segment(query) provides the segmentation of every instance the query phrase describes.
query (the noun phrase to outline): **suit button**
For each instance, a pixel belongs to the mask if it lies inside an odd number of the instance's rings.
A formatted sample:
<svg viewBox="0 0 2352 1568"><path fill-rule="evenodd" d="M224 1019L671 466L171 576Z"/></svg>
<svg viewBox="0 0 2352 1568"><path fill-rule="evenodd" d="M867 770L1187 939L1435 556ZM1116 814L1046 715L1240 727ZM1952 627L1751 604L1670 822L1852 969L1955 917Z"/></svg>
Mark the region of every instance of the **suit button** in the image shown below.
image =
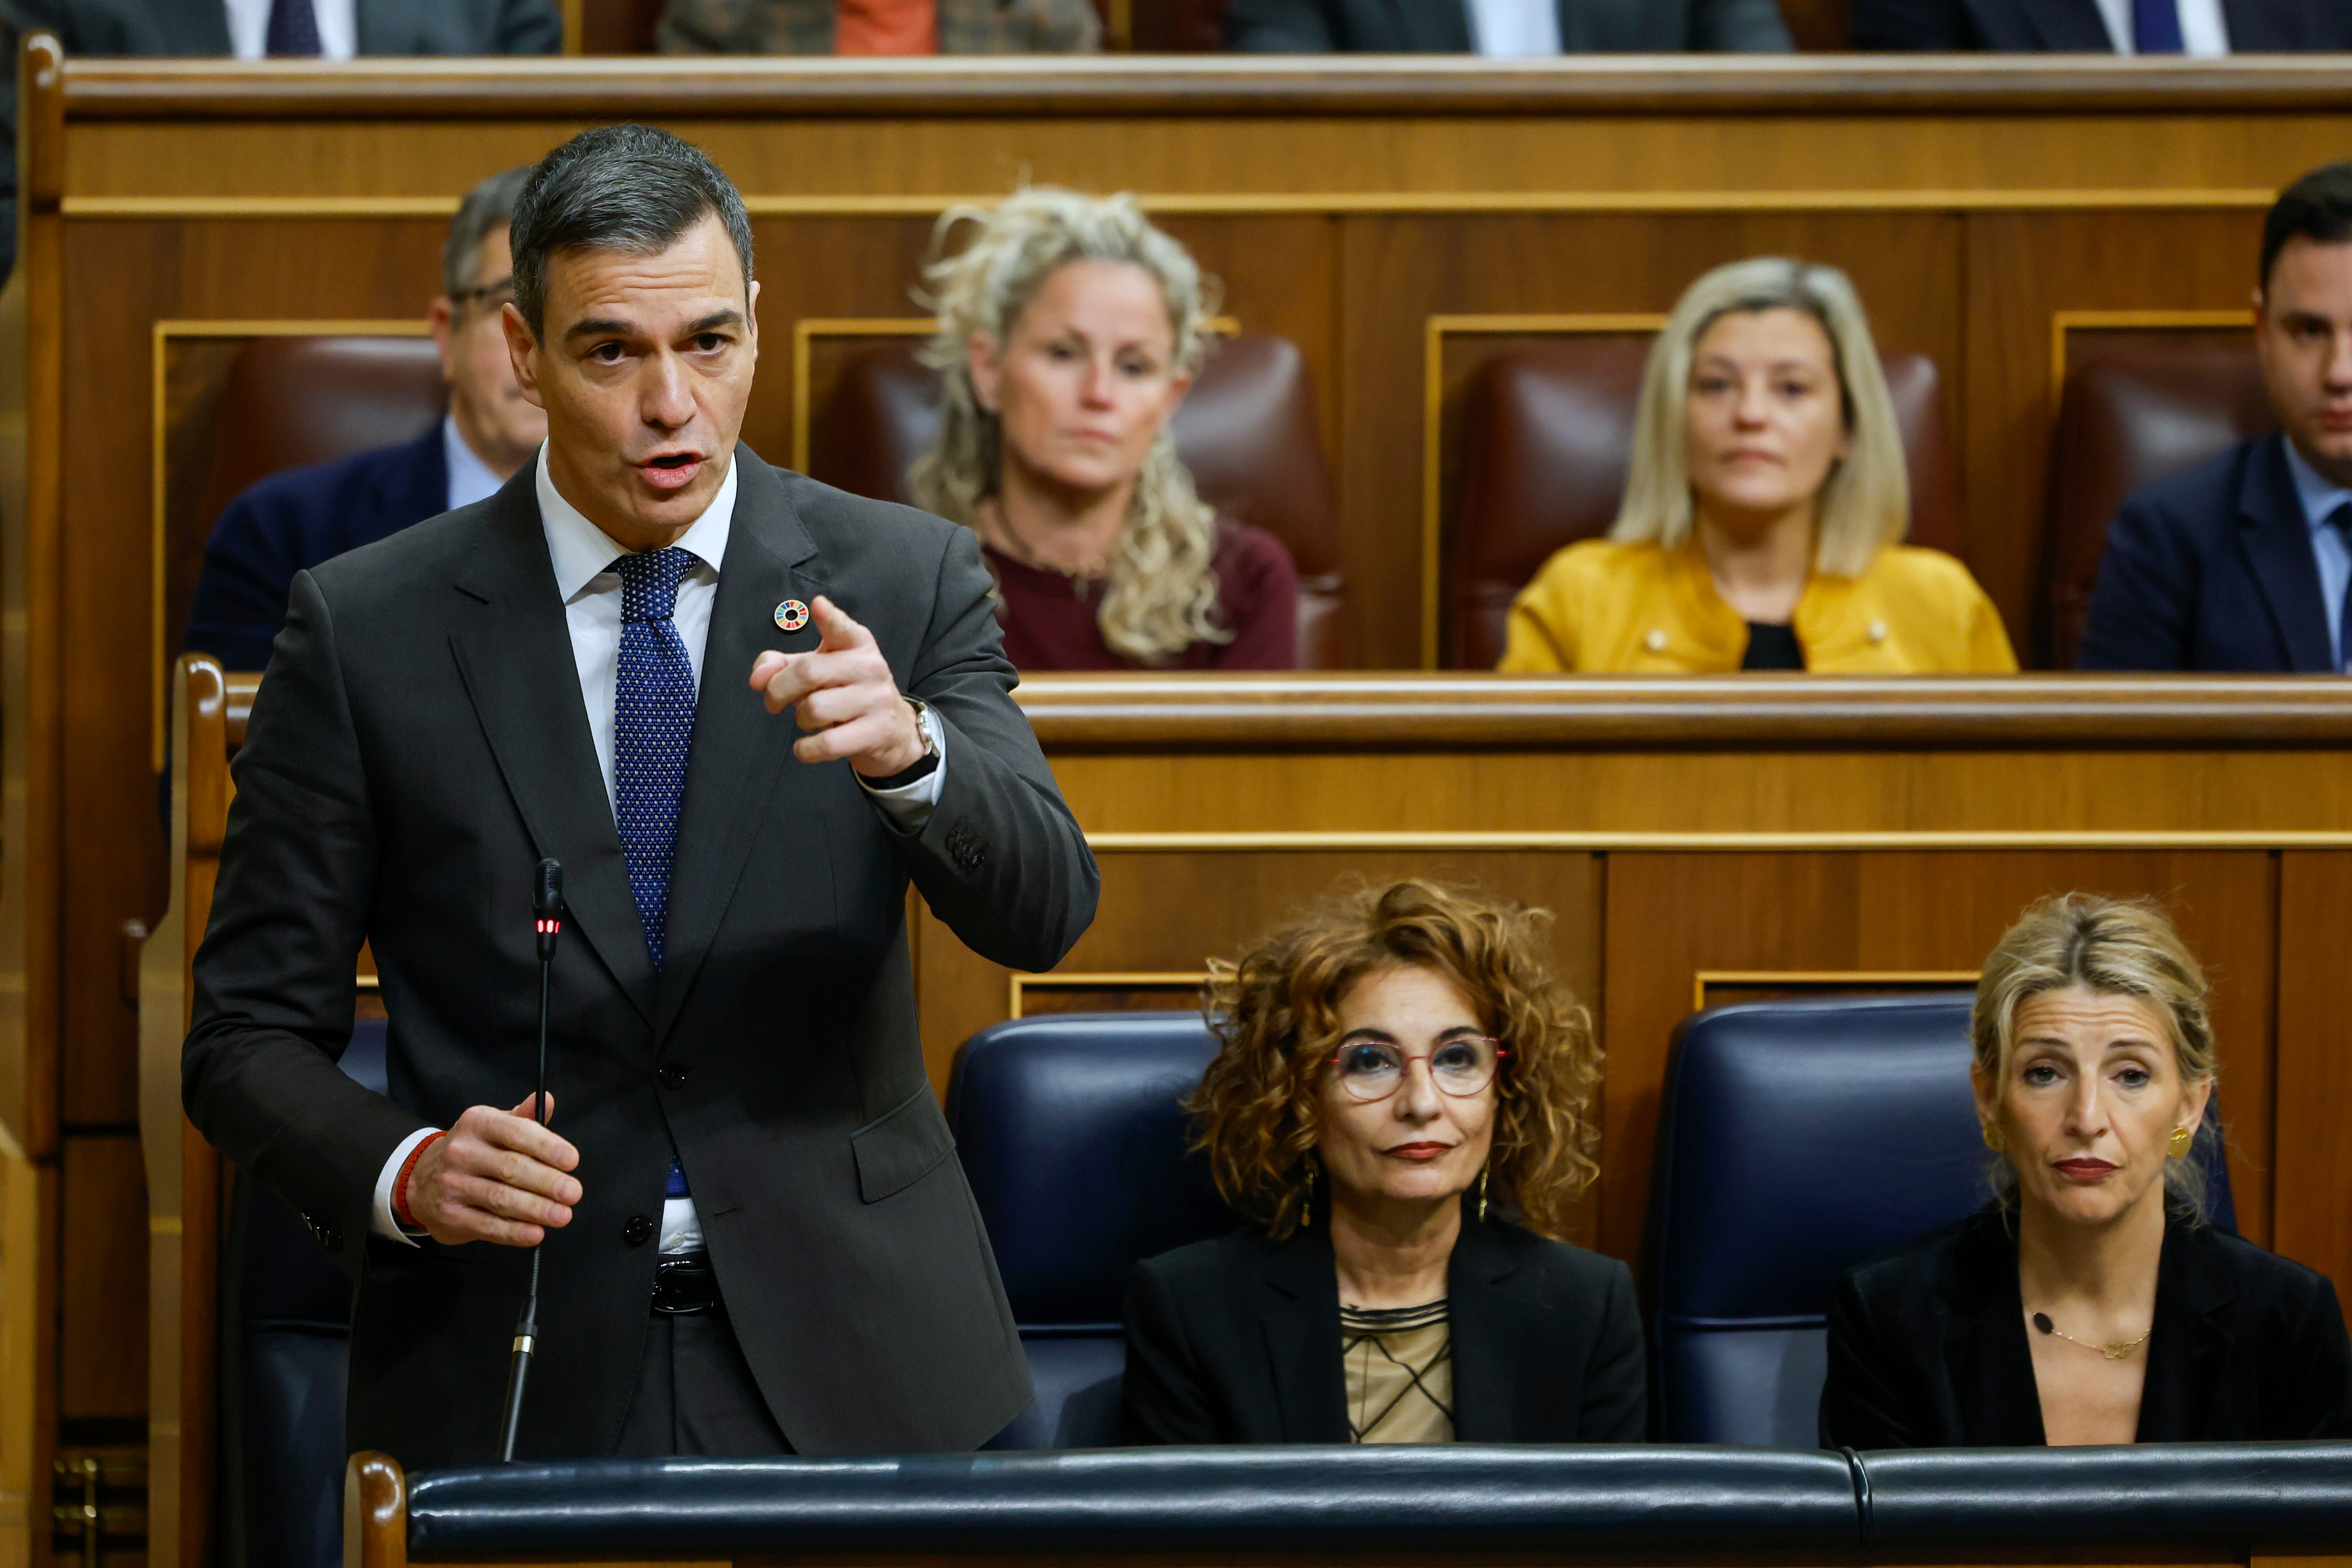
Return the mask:
<svg viewBox="0 0 2352 1568"><path fill-rule="evenodd" d="M667 1089L675 1090L682 1089L687 1078L687 1069L683 1067L672 1064L664 1066L658 1070L657 1077L660 1086Z"/></svg>
<svg viewBox="0 0 2352 1568"><path fill-rule="evenodd" d="M624 1225L624 1238L627 1245L634 1247L642 1246L653 1237L656 1228L653 1221L646 1215L636 1215L629 1217Z"/></svg>

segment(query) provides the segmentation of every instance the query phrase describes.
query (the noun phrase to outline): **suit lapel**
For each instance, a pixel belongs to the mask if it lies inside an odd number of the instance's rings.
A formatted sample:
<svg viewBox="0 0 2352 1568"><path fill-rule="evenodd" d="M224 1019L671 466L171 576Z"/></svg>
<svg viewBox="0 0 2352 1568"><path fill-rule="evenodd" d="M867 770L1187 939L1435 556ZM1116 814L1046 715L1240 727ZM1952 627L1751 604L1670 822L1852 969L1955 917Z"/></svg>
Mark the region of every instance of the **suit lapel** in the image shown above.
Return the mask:
<svg viewBox="0 0 2352 1568"><path fill-rule="evenodd" d="M361 56L419 54L415 0L357 0L355 22L357 51Z"/></svg>
<svg viewBox="0 0 2352 1568"><path fill-rule="evenodd" d="M1466 0L1449 0L1433 5L1429 0L1378 0L1387 13L1403 50L1413 52L1466 52L1474 47Z"/></svg>
<svg viewBox="0 0 2352 1568"><path fill-rule="evenodd" d="M2207 1234L2168 1215L2137 1437L2139 1442L2191 1441L2213 1438L2221 1370L2235 1342L2225 1320L2233 1296L2225 1268L2199 1266L2198 1255L2209 1242Z"/></svg>
<svg viewBox="0 0 2352 1568"><path fill-rule="evenodd" d="M1510 1287L1517 1268L1490 1226L1465 1213L1448 1271L1454 1428L1457 1442L1572 1441L1574 1411L1560 1412L1564 1432L1523 1432L1517 1430L1513 1353L1541 1352L1546 1347L1546 1335L1519 1322L1520 1298Z"/></svg>
<svg viewBox="0 0 2352 1568"><path fill-rule="evenodd" d="M572 921L648 1023L655 1012L655 976L581 697L577 669L538 510L533 467L528 465L491 500L478 546L457 580L461 609L451 634L453 651L493 755L539 855L562 860Z"/></svg>
<svg viewBox="0 0 2352 1568"><path fill-rule="evenodd" d="M1281 1244L1268 1244L1262 1269L1262 1326L1285 1442L1343 1443L1349 1440L1335 1264L1327 1227L1311 1225Z"/></svg>
<svg viewBox="0 0 2352 1568"><path fill-rule="evenodd" d="M774 607L790 597L811 603L827 585L814 574L816 547L795 516L777 474L740 445L735 458L740 468L737 502L708 633L672 874L669 921L656 1015L656 1034L667 1035L740 881L751 841L764 820L790 807L771 803L782 779L795 779L792 747L802 733L789 714L772 715L747 683L752 662L763 648L806 651L818 644L813 625L788 636L774 623Z"/></svg>
<svg viewBox="0 0 2352 1568"><path fill-rule="evenodd" d="M227 56L234 51L227 26L227 5L206 0L182 0L177 4L158 7L154 14L163 20L173 46L170 52L184 56Z"/></svg>
<svg viewBox="0 0 2352 1568"><path fill-rule="evenodd" d="M1953 1390L1969 1444L2011 1447L2042 1447L2045 1439L2018 1280L2016 1247L2004 1223L2004 1210L1999 1205L1982 1211L1966 1245L1955 1251L1953 1271L1941 1290L1950 1313L1944 1326L1944 1354L1948 1386Z"/></svg>
<svg viewBox="0 0 2352 1568"><path fill-rule="evenodd" d="M2240 535L2249 565L2270 610L2294 672L2331 674L2334 669L2316 563L2312 552L2309 529L2286 465L2283 435L2274 435L2251 453L2240 492Z"/></svg>

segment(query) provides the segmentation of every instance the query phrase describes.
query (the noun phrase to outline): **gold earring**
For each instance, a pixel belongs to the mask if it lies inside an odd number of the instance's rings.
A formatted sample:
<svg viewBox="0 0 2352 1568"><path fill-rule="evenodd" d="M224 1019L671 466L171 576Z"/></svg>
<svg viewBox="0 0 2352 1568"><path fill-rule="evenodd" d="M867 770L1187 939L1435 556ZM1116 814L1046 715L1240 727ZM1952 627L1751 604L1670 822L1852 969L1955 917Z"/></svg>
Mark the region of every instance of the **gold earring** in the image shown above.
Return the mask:
<svg viewBox="0 0 2352 1568"><path fill-rule="evenodd" d="M2188 1127L2175 1127L2169 1136L2169 1153L2172 1158L2184 1157L2188 1152L2193 1141L2194 1133L2192 1129Z"/></svg>
<svg viewBox="0 0 2352 1568"><path fill-rule="evenodd" d="M1487 1217L1487 1192L1491 1163L1486 1166L1482 1167L1478 1188L1477 1218L1482 1224Z"/></svg>
<svg viewBox="0 0 2352 1568"><path fill-rule="evenodd" d="M2003 1138L1994 1122L1988 1121L1980 1123L1980 1131L1984 1144L1990 1151L2000 1152L2003 1147Z"/></svg>

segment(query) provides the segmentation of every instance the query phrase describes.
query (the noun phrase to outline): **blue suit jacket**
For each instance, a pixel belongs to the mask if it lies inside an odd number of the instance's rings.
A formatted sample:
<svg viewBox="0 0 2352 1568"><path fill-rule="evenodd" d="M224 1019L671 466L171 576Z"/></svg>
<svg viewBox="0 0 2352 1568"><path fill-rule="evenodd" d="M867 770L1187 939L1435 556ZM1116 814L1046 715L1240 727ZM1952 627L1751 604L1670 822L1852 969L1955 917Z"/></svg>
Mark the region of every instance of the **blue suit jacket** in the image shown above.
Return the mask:
<svg viewBox="0 0 2352 1568"><path fill-rule="evenodd" d="M1857 0L1853 14L1855 46L1864 49L2110 52L2114 47L2095 0ZM2352 50L2352 8L2339 0L2222 0L2231 53Z"/></svg>
<svg viewBox="0 0 2352 1568"><path fill-rule="evenodd" d="M2077 663L2084 670L2333 673L2335 668L2322 591L2305 514L2287 466L2282 434L2246 442L2187 472L2147 485L2128 499L2111 522Z"/></svg>
<svg viewBox="0 0 2352 1568"><path fill-rule="evenodd" d="M206 545L205 564L191 604L183 651L211 653L229 670L262 670L285 616L295 574L447 510L448 475L441 424L438 420L412 442L272 475L241 492L222 513Z"/></svg>

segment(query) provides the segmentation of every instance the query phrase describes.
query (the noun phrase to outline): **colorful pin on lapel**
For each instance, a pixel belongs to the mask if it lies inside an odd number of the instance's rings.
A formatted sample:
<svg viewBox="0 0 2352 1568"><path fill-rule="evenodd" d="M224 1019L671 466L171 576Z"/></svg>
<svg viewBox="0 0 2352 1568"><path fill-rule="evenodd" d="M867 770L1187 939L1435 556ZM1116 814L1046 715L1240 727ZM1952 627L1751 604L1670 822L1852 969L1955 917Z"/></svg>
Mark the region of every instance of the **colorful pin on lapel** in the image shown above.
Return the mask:
<svg viewBox="0 0 2352 1568"><path fill-rule="evenodd" d="M785 633L795 632L807 624L810 613L807 605L796 599L788 599L779 605L774 613L774 621Z"/></svg>

